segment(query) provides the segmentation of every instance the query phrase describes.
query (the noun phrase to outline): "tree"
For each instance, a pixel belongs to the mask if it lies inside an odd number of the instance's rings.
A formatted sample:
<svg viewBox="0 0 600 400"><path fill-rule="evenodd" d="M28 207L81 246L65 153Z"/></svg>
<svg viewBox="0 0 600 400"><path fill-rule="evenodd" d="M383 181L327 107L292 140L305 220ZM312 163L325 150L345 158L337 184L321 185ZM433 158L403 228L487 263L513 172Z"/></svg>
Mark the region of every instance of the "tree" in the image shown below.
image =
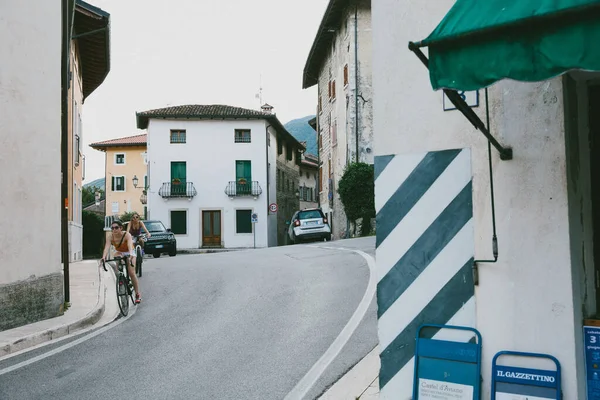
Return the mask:
<svg viewBox="0 0 600 400"><path fill-rule="evenodd" d="M374 170L373 166L365 163L352 163L347 166L339 182L338 192L340 196L347 218L355 223L358 219L362 218L362 225L361 236L365 236L369 234L371 229L371 219L375 217L374 184Z"/></svg>
<svg viewBox="0 0 600 400"><path fill-rule="evenodd" d="M134 212L132 211L130 212L126 212L122 214L119 218L120 221L124 223L129 221L132 219Z"/></svg>
<svg viewBox="0 0 600 400"><path fill-rule="evenodd" d="M96 192L100 192L100 197L101 199L104 195L104 190L98 187L94 186L90 187L83 187L82 190L82 203L84 207L91 204L95 202L95 194Z"/></svg>

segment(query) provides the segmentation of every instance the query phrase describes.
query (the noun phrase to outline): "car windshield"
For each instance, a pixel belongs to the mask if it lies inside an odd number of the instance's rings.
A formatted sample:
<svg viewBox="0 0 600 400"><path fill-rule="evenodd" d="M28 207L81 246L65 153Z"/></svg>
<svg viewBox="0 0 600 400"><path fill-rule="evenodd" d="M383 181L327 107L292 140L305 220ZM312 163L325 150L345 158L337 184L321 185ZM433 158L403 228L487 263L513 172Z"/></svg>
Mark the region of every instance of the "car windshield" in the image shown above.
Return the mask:
<svg viewBox="0 0 600 400"><path fill-rule="evenodd" d="M312 210L308 211L301 211L298 215L298 219L300 220L313 219L323 218L322 217L321 213L317 210Z"/></svg>
<svg viewBox="0 0 600 400"><path fill-rule="evenodd" d="M151 222L145 222L145 225L149 232L162 232L166 231L166 230L163 224L159 221L153 221Z"/></svg>

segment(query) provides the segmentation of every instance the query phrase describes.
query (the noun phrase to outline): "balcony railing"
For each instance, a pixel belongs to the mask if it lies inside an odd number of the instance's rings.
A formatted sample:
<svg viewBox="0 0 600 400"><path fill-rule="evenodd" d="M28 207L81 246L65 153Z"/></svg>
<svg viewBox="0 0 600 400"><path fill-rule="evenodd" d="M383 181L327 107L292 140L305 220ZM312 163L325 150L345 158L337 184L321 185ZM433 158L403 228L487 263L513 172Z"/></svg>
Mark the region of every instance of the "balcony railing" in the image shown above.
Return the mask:
<svg viewBox="0 0 600 400"><path fill-rule="evenodd" d="M164 198L186 198L190 199L197 195L197 192L192 182L184 182L176 184L169 182L164 182L159 190L159 195Z"/></svg>
<svg viewBox="0 0 600 400"><path fill-rule="evenodd" d="M252 196L257 197L262 193L262 189L257 181L254 181L242 183L234 181L230 181L227 186L225 190L226 195L230 197L248 196Z"/></svg>

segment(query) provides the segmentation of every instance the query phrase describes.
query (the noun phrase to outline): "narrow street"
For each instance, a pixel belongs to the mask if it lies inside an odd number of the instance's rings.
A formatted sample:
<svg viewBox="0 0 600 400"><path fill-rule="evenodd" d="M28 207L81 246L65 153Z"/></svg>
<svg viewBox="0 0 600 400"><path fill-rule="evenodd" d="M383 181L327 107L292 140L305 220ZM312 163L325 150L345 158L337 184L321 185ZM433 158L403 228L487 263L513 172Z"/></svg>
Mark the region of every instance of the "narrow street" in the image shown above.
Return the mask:
<svg viewBox="0 0 600 400"><path fill-rule="evenodd" d="M1 373L5 368L51 350L52 345L0 362L0 398L4 400L37 399L101 399L123 397L140 399L284 399L328 349L354 314L367 290L370 273L365 257L349 250L336 250L335 247L354 248L374 255L374 238L214 254L192 255L146 259L141 284L143 301L130 318L97 336L71 347L67 346L63 351L8 373ZM371 299L366 315L344 345L339 355L329 363L304 398L314 399L377 345L375 301Z"/></svg>

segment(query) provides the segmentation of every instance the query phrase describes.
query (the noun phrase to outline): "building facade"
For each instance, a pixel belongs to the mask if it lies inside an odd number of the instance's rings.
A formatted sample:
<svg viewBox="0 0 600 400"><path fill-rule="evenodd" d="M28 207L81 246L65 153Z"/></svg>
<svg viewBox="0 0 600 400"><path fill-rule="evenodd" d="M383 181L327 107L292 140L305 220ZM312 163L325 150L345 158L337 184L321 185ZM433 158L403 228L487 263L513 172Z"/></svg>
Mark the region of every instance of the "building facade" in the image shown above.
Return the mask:
<svg viewBox="0 0 600 400"><path fill-rule="evenodd" d="M373 47L374 107L379 336L381 352L380 386L382 399L410 399L413 395L415 333L419 325L426 323L458 325L478 329L483 340L481 398L491 398L492 358L503 350L548 354L560 361L564 399L586 399L586 358L583 325L598 324L598 294L599 246L593 235L597 228L598 197L595 183L598 171L595 153L600 133L599 73L570 72L556 78L569 67L600 71L600 60L586 27L576 26L588 35L570 43L577 49L574 60L562 41L564 25L558 28L538 23L530 10L518 18L514 18L521 10L516 3L506 6L506 15L531 28L527 33L507 22L508 33L498 27L493 36L470 37L468 43L457 38L452 47L442 48L431 38L427 57L419 49L418 41L410 52L408 43L438 34L450 26L458 30L473 23L468 13L475 12L479 21L497 21L476 6L484 3L447 0L436 2L381 0L373 5ZM458 89L467 101L463 110L481 127L477 131L442 91L432 91L432 87ZM512 359L512 365L543 369L556 368L538 359ZM512 148L512 159L506 151L491 146L481 131L488 130L501 146ZM544 62L538 64L534 53L543 40ZM466 53L472 56L459 62L442 62L443 57L461 57ZM513 45L521 47L508 58L503 51ZM415 54L429 59L431 74ZM562 21L560 11L544 11ZM582 15L564 23L579 25ZM493 53L476 47L484 43ZM459 64L460 71L447 72ZM552 55L560 53L560 64ZM478 78L480 83L463 83ZM481 33L492 27L480 27ZM433 338L444 337L440 331ZM445 210L454 210L450 217Z"/></svg>
<svg viewBox="0 0 600 400"><path fill-rule="evenodd" d="M372 111L373 97L371 67L371 1L330 0L308 56L304 70L303 81L303 89L317 85L318 92L316 129L318 133L320 205L331 221L333 238L347 238L349 225L337 189L339 181L349 163L356 162L373 163L373 149Z"/></svg>
<svg viewBox="0 0 600 400"><path fill-rule="evenodd" d="M318 164L318 158L310 154L303 154L300 164L299 181L299 195L300 203L299 205L300 209L310 208L314 208L318 207L317 194L318 196L318 173L319 169Z"/></svg>
<svg viewBox="0 0 600 400"><path fill-rule="evenodd" d="M93 149L105 152L105 215L119 216L125 213L138 212L143 218L147 213L147 192L149 184L147 170L147 134L133 136L109 140L90 144Z"/></svg>
<svg viewBox="0 0 600 400"><path fill-rule="evenodd" d="M148 192L148 219L159 219L176 234L178 248L200 248L205 247L244 248L277 246L282 204L287 205L286 200L280 197L278 176L283 167L288 166L288 180L294 179L290 169L296 158L295 154L304 148L283 127L275 115L268 110L259 111L221 105L190 105L171 107L137 113L137 128L147 130L149 187ZM281 161L281 156L288 153L292 155L289 165ZM254 213L257 217L255 221L251 218Z"/></svg>
<svg viewBox="0 0 600 400"><path fill-rule="evenodd" d="M0 2L0 37L0 58L4 60L0 82L0 112L2 119L0 130L2 149L0 182L5 189L0 194L2 225L0 236L5 244L11 243L0 255L0 313L0 331L56 316L60 313L64 299L61 266L61 240L59 228L61 223L59 208L61 171L60 167L61 93L61 36L61 10L60 3L38 0L26 3ZM23 221L32 221L36 229L23 229ZM51 233L43 235L45 240L40 240L40 232ZM45 201L34 193L43 193ZM23 177L27 177L27 185L23 185ZM28 12L34 6L36 13Z"/></svg>
<svg viewBox="0 0 600 400"><path fill-rule="evenodd" d="M70 261L80 261L83 257L82 193L83 183L85 176L85 158L82 146L83 140L82 114L84 101L99 87L106 77L110 69L110 60L109 27L110 15L104 11L88 3L79 0L75 1L75 11L70 49L68 103L68 164L67 177L69 183L68 194L68 241ZM88 33L94 31L93 35Z"/></svg>

